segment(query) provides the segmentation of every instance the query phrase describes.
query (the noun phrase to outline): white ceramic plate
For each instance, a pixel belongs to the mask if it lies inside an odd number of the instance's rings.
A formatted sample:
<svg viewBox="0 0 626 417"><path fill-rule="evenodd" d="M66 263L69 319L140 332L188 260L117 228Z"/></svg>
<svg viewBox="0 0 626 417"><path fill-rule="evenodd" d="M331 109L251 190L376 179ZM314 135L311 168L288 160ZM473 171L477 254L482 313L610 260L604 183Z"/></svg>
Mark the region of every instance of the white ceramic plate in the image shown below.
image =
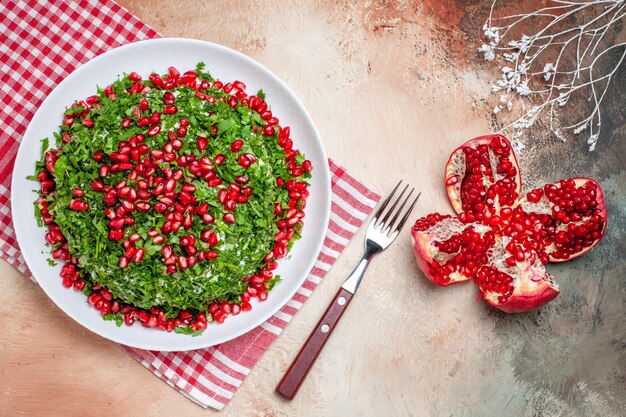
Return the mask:
<svg viewBox="0 0 626 417"><path fill-rule="evenodd" d="M198 40L169 38L144 41L124 46L110 51L81 66L56 87L39 108L25 134L16 159L12 182L12 210L15 229L22 253L31 271L42 288L58 307L83 326L108 339L134 347L156 350L177 351L207 347L230 340L256 327L270 317L288 301L305 280L322 246L330 211L330 176L326 155L321 140L312 120L302 104L285 84L269 70L249 57L223 46ZM242 80L247 86L250 93L262 88L266 93L268 103L283 125L290 126L295 145L311 160L314 168L303 231L303 238L295 243L290 258L282 261L277 271L283 278L273 289L265 302L253 302L253 310L228 318L222 325L210 325L202 335L195 337L145 328L140 325L118 327L112 322L102 320L99 312L88 304L83 293L62 287L60 275L61 264L53 267L48 264L49 248L45 246L44 229L37 226L32 205L36 195L33 191L39 188L36 182L26 180L26 176L34 174L34 166L41 153L40 139L51 136L58 129L64 109L77 100L96 93L96 85L106 86L124 72L136 71L145 76L152 72L163 73L172 65L183 71L194 68L202 60L214 77L224 81ZM48 320L43 314L40 320Z"/></svg>

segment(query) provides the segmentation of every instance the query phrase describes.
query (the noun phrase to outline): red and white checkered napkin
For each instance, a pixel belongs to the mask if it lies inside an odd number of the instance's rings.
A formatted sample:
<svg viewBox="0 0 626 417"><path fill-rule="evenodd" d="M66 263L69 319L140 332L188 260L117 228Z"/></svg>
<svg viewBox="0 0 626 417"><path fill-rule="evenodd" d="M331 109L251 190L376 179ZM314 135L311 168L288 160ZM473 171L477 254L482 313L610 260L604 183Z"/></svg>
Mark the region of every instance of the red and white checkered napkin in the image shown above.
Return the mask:
<svg viewBox="0 0 626 417"><path fill-rule="evenodd" d="M22 272L30 275L16 241L11 219L9 196L11 175L19 144L29 122L43 100L59 82L81 64L113 47L144 39L159 37L158 33L111 0L72 3L58 0L33 0L16 2L3 0L0 4L0 88L2 92L0 110L0 256ZM338 257L380 197L348 174L339 166L329 161L332 178L332 196L331 219L322 250L308 278L290 301L277 313L263 324L237 339L206 349L173 353L140 350L121 346L134 358L170 385L202 406L220 409L227 403L250 370L308 297Z"/></svg>

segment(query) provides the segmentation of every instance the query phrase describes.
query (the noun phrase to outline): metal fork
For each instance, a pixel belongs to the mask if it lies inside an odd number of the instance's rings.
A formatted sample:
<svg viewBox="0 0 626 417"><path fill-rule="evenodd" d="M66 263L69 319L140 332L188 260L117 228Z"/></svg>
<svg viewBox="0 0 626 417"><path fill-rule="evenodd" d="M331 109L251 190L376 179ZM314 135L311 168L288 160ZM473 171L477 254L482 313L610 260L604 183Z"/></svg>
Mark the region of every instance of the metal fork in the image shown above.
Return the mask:
<svg viewBox="0 0 626 417"><path fill-rule="evenodd" d="M410 186L406 185L398 197L393 199L402 182L400 181L375 214L368 227L365 240L365 252L360 262L344 282L325 312L276 388L279 394L288 399L292 399L296 394L325 344L359 286L370 261L373 257L387 248L396 238L407 220L421 193L417 195L408 208L404 210L406 205L410 200L415 188L412 188L406 197L403 197ZM386 208L394 201L389 209Z"/></svg>

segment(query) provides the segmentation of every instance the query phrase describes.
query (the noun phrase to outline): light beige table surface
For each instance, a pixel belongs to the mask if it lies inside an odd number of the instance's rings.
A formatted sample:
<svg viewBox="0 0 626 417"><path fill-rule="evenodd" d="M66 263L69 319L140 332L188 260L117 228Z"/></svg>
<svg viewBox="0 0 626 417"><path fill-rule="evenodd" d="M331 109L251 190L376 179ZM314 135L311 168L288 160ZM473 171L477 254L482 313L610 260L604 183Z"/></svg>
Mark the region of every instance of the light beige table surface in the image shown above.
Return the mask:
<svg viewBox="0 0 626 417"><path fill-rule="evenodd" d="M333 416L566 415L617 415L624 410L623 348L612 346L624 315L621 287L600 289L606 322L592 331L590 324L595 298L579 305L572 302L573 286L594 270L593 253L572 266L554 267L554 275L569 276L562 297L541 312L510 318L475 302L477 292L472 283L445 289L431 285L417 272L407 229L390 249L373 261L363 285L296 398L288 403L273 393L274 387L340 284L360 257L363 234L361 229L305 305L261 359L221 415ZM410 221L431 211L450 212L442 181L444 164L450 151L469 138L493 131L486 100L495 68L480 70L471 50L451 50L448 42L468 36L458 27L464 6L410 3L397 5L326 2L228 2L124 0L120 3L164 35L205 39L237 49L266 65L293 89L313 116L329 155L377 192L384 194L401 178L410 181L424 193ZM0 261L0 416L206 416L217 412L202 409L161 382L114 344L77 325L51 302L39 288L5 263ZM551 172L530 175L530 181L572 174L553 164ZM533 148L521 162L523 168L539 165ZM551 156L572 153L570 145L556 144ZM585 287L584 292L598 295L597 288ZM574 336L573 348L565 340ZM578 316L567 313L576 308Z"/></svg>

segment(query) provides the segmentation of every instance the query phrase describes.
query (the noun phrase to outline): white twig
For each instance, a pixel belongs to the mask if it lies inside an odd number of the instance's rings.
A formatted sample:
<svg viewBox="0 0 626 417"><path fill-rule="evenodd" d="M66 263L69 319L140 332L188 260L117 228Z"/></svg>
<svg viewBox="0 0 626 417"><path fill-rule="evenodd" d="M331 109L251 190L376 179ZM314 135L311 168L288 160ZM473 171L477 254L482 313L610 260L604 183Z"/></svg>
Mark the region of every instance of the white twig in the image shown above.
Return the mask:
<svg viewBox="0 0 626 417"><path fill-rule="evenodd" d="M610 85L626 58L626 42L617 43L609 36L611 29L626 24L626 0L552 0L553 6L539 8L528 13L520 13L498 18L494 17L497 0L493 1L483 32L488 41L479 48L488 62L498 58L509 64L501 67L501 77L492 85L492 91L500 95L499 104L495 106L494 113L512 109L516 102L529 100L534 104L521 116L501 130L513 129L513 138L519 148L521 133L547 114L550 131L561 140L566 140L566 132L578 134L587 129L589 134L587 141L590 150L595 150L601 127L601 106ZM554 120L559 120L559 110L567 105L571 98L576 95L586 97L585 90L593 106L589 114L576 122L559 128ZM526 33L517 39L514 34L522 30ZM537 25L538 29L533 32L533 25Z"/></svg>

